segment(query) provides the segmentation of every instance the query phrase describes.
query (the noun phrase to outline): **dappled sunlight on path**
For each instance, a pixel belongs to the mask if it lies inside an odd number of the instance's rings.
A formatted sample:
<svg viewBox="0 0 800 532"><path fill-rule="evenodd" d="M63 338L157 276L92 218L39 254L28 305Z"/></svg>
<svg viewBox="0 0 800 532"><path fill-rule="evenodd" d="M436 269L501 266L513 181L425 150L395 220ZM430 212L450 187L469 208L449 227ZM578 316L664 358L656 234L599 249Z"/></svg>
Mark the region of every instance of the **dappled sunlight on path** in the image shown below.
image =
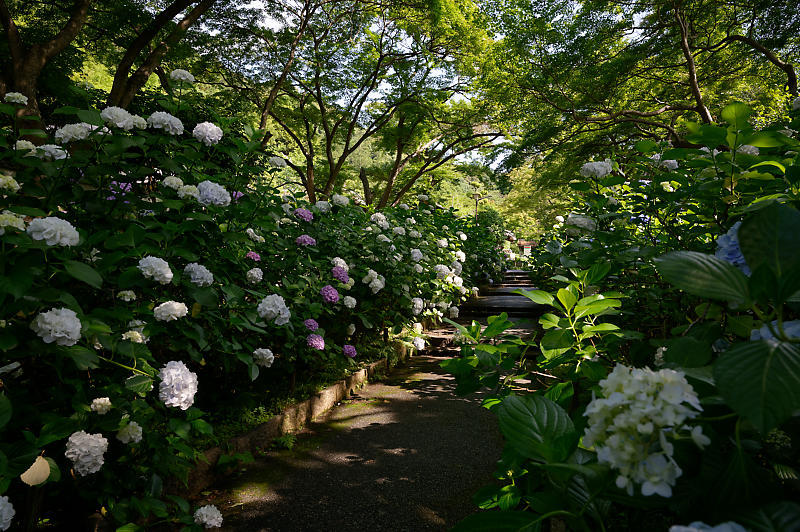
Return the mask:
<svg viewBox="0 0 800 532"><path fill-rule="evenodd" d="M218 505L225 516L225 530L283 531L292 530L445 530L476 509L470 499L477 489L489 482L502 446L494 417L480 406L480 397L461 398L452 394L456 383L437 366L442 358L421 356L410 359L408 366L396 369L386 381L370 385L301 433L294 449L266 453L235 477L215 487L209 495L210 501Z"/></svg>

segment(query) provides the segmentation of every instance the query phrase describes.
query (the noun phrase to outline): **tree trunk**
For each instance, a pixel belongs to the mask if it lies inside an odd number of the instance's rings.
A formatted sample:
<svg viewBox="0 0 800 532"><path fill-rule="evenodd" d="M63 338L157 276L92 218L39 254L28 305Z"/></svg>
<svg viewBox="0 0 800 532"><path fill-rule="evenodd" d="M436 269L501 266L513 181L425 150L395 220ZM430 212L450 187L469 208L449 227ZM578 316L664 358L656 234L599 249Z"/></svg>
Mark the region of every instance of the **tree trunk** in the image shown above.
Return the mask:
<svg viewBox="0 0 800 532"><path fill-rule="evenodd" d="M684 16L680 9L679 1L674 8L674 16L679 26L681 37L681 47L686 61L691 91L696 103L696 110L704 123L713 123L713 119L709 110L706 106L699 86L699 82L697 77L696 66L689 42L689 29Z"/></svg>
<svg viewBox="0 0 800 532"><path fill-rule="evenodd" d="M364 168L362 167L359 172L359 179L361 180L364 192L364 198L366 205L372 205L372 194L366 172Z"/></svg>

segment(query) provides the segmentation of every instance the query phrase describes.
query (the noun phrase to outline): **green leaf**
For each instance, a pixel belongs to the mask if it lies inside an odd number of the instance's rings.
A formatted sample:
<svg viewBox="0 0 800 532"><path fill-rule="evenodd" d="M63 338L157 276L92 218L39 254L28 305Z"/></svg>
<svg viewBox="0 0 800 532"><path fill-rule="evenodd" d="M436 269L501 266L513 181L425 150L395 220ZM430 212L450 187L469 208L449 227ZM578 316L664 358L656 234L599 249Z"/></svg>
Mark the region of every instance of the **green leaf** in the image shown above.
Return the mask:
<svg viewBox="0 0 800 532"><path fill-rule="evenodd" d="M101 289L103 281L101 275L92 267L82 262L76 261L66 261L64 265L66 272L74 278L84 282L95 288Z"/></svg>
<svg viewBox="0 0 800 532"><path fill-rule="evenodd" d="M742 140L742 144L745 144L760 148L765 147L778 147L784 145L784 141L780 135L776 132L761 131L748 136Z"/></svg>
<svg viewBox="0 0 800 532"><path fill-rule="evenodd" d="M797 384L800 380L800 346L784 342L771 341L746 342L736 345L721 356L714 365L714 377L721 394L728 404L739 414L751 422L762 434L766 434L790 416L796 410L800 408L800 388Z"/></svg>
<svg viewBox="0 0 800 532"><path fill-rule="evenodd" d="M104 125L104 121L101 117L100 112L95 110L87 110L81 109L74 112L77 116L82 122L86 122L93 125L100 126Z"/></svg>
<svg viewBox="0 0 800 532"><path fill-rule="evenodd" d="M583 332L606 332L615 331L621 329L617 325L609 323L602 323L595 325L588 325L583 327Z"/></svg>
<svg viewBox="0 0 800 532"><path fill-rule="evenodd" d="M58 465L54 459L49 457L45 457L46 462L47 461L50 468L50 474L47 480L49 482L56 482L60 481L61 477L61 471Z"/></svg>
<svg viewBox="0 0 800 532"><path fill-rule="evenodd" d="M754 271L762 264L767 264L775 273L779 277L794 268L800 266L800 247L797 242L800 237L800 212L790 207L775 203L759 211L744 221L739 229L738 236L742 252L750 269Z"/></svg>
<svg viewBox="0 0 800 532"><path fill-rule="evenodd" d="M785 174L786 170L785 166L775 161L764 161L755 164L749 167L748 170L752 170L754 168L764 166L773 166L779 169L783 173Z"/></svg>
<svg viewBox="0 0 800 532"><path fill-rule="evenodd" d="M704 366L710 362L712 355L712 349L710 344L688 336L675 339L667 343L667 349L664 355L665 362L676 364L683 367L691 368Z"/></svg>
<svg viewBox="0 0 800 532"><path fill-rule="evenodd" d="M81 346L75 345L63 350L66 356L72 359L78 369L82 371L99 367L99 359L97 354L93 351Z"/></svg>
<svg viewBox="0 0 800 532"><path fill-rule="evenodd" d="M749 125L748 120L752 112L751 108L745 104L740 102L734 102L725 107L721 112L721 116L730 126L736 130L740 130L744 129Z"/></svg>
<svg viewBox="0 0 800 532"><path fill-rule="evenodd" d="M653 152L658 149L659 145L655 142L650 140L640 140L635 145L635 149L641 153L649 153Z"/></svg>
<svg viewBox="0 0 800 532"><path fill-rule="evenodd" d="M143 395L152 390L153 384L153 380L151 377L144 375L135 375L125 380L125 387L136 394Z"/></svg>
<svg viewBox="0 0 800 532"><path fill-rule="evenodd" d="M170 429L181 438L186 440L190 439L191 425L190 423L184 420L176 418L171 418L168 423Z"/></svg>
<svg viewBox="0 0 800 532"><path fill-rule="evenodd" d="M672 252L655 259L658 272L668 281L677 287L692 294L713 299L737 302L746 302L749 298L747 283L747 279L742 272L732 265L711 255L695 252L680 251Z"/></svg>
<svg viewBox="0 0 800 532"><path fill-rule="evenodd" d="M577 319L589 315L596 315L609 309L610 308L615 308L621 306L621 302L619 300L611 299L601 299L586 305L579 305L574 308L575 316Z"/></svg>
<svg viewBox="0 0 800 532"><path fill-rule="evenodd" d="M552 306L554 301L553 295L541 290L534 290L528 291L521 289L517 290L513 291L513 293L521 295L538 304L548 305Z"/></svg>
<svg viewBox="0 0 800 532"><path fill-rule="evenodd" d="M687 136L687 140L694 143L701 144L710 148L715 148L720 145L725 143L727 135L727 130L721 127L708 124L704 124L700 126L698 131Z"/></svg>
<svg viewBox="0 0 800 532"><path fill-rule="evenodd" d="M450 532L534 532L540 530L540 524L537 520L537 515L530 512L518 511L491 511L473 514L469 516L455 525Z"/></svg>
<svg viewBox="0 0 800 532"><path fill-rule="evenodd" d="M566 329L554 329L549 331L545 334L540 342L540 348L545 357L549 359L556 357L566 352L573 347L575 340L570 330Z"/></svg>
<svg viewBox="0 0 800 532"><path fill-rule="evenodd" d="M567 311L569 311L574 306L577 301L577 298L572 291L563 288L558 290L557 297Z"/></svg>
<svg viewBox="0 0 800 532"><path fill-rule="evenodd" d="M753 532L781 532L792 531L797 532L800 528L800 505L794 502L786 501L778 501L765 505L757 510L738 515L736 516L735 521Z"/></svg>
<svg viewBox="0 0 800 532"><path fill-rule="evenodd" d="M12 416L13 410L11 402L5 394L0 394L0 429L4 427L10 420Z"/></svg>
<svg viewBox="0 0 800 532"><path fill-rule="evenodd" d="M497 316L490 316L487 320L488 326L483 330L482 336L486 338L493 338L504 331L514 326L513 322L508 319L508 314L504 312Z"/></svg>
<svg viewBox="0 0 800 532"><path fill-rule="evenodd" d="M532 395L521 397L511 395L504 399L503 404L496 409L500 429L509 444L519 453L528 458L543 460L550 462L561 462L571 455L577 445L578 437L571 419L561 407L545 397Z"/></svg>

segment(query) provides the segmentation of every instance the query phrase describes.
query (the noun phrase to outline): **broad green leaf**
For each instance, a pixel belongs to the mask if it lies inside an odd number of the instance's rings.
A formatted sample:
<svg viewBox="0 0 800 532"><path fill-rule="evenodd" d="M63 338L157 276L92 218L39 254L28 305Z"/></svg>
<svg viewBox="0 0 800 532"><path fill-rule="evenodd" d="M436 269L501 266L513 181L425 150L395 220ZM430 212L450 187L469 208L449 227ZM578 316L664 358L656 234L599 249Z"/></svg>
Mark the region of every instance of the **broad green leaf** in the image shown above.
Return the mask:
<svg viewBox="0 0 800 532"><path fill-rule="evenodd" d="M125 387L135 393L143 395L149 392L153 387L153 380L151 377L144 375L135 375L125 380Z"/></svg>
<svg viewBox="0 0 800 532"><path fill-rule="evenodd" d="M552 401L541 396L531 395L523 397L512 395L504 399L503 404L496 409L500 429L507 441L517 452L526 457L551 462L563 461L572 454L577 444L578 437L571 419L563 409Z"/></svg>
<svg viewBox="0 0 800 532"><path fill-rule="evenodd" d="M601 299L584 306L580 305L574 308L575 316L577 318L588 316L596 315L609 309L621 306L621 302L614 299Z"/></svg>
<svg viewBox="0 0 800 532"><path fill-rule="evenodd" d="M93 369L99 367L99 359L97 354L93 351L81 346L76 345L65 349L62 352L71 359L79 370Z"/></svg>
<svg viewBox="0 0 800 532"><path fill-rule="evenodd" d="M547 359L551 359L564 353L571 349L575 342L572 332L567 329L552 329L545 334L540 342L540 348Z"/></svg>
<svg viewBox="0 0 800 532"><path fill-rule="evenodd" d="M765 161L754 164L747 169L752 169L757 167L766 166L773 166L779 169L783 173L785 174L786 170L785 166L775 161Z"/></svg>
<svg viewBox="0 0 800 532"><path fill-rule="evenodd" d="M800 212L790 207L775 203L759 211L744 221L739 229L738 236L742 252L750 269L754 271L762 264L767 264L779 277L794 268L800 266Z"/></svg>
<svg viewBox="0 0 800 532"><path fill-rule="evenodd" d="M738 130L745 129L748 125L748 119L752 113L752 109L744 103L739 102L735 102L726 106L721 112L721 116L733 129Z"/></svg>
<svg viewBox="0 0 800 532"><path fill-rule="evenodd" d="M484 330L482 336L486 338L493 338L504 331L514 326L513 322L508 319L508 314L504 312L497 316L490 316L487 320L488 325Z"/></svg>
<svg viewBox="0 0 800 532"><path fill-rule="evenodd" d="M609 323L603 323L599 324L593 325L588 325L583 327L583 332L604 332L615 331L621 329L617 325Z"/></svg>
<svg viewBox="0 0 800 532"><path fill-rule="evenodd" d="M726 401L736 412L750 421L762 434L766 434L790 416L796 410L800 408L800 346L786 342L768 341L758 341L738 344L723 354L714 365L714 377L721 394Z"/></svg>
<svg viewBox="0 0 800 532"><path fill-rule="evenodd" d="M650 140L640 140L635 145L635 149L641 153L651 153L658 149L659 145L655 142Z"/></svg>
<svg viewBox="0 0 800 532"><path fill-rule="evenodd" d="M776 501L768 504L756 510L737 515L735 521L753 532L778 532L795 531L800 530L800 504L788 501Z"/></svg>
<svg viewBox="0 0 800 532"><path fill-rule="evenodd" d="M760 131L748 136L742 140L742 144L745 144L761 148L764 147L776 147L783 146L785 142L777 132Z"/></svg>
<svg viewBox="0 0 800 532"><path fill-rule="evenodd" d="M557 298L568 312L576 303L577 299L573 292L567 289L562 288L557 291Z"/></svg>
<svg viewBox="0 0 800 532"><path fill-rule="evenodd" d="M473 514L456 524L451 530L451 532L537 532L542 529L536 515L530 512L518 511L488 511Z"/></svg>
<svg viewBox="0 0 800 532"><path fill-rule="evenodd" d="M101 289L103 281L101 275L92 267L82 262L76 261L67 261L64 265L66 272L74 278L84 282L95 288Z"/></svg>
<svg viewBox="0 0 800 532"><path fill-rule="evenodd" d="M678 338L670 341L667 345L667 349L664 355L665 362L676 364L683 367L692 368L704 366L710 362L712 355L712 349L710 344L701 341L692 337L688 336Z"/></svg>
<svg viewBox="0 0 800 532"><path fill-rule="evenodd" d="M746 302L749 298L747 284L747 279L742 272L732 265L711 255L695 252L680 251L672 252L655 259L658 272L668 281L678 288L695 295L720 300L736 302Z"/></svg>
<svg viewBox="0 0 800 532"><path fill-rule="evenodd" d="M513 292L513 293L522 295L534 302L534 303L553 306L554 300L552 295L544 291L540 290L534 290L528 291L520 289Z"/></svg>

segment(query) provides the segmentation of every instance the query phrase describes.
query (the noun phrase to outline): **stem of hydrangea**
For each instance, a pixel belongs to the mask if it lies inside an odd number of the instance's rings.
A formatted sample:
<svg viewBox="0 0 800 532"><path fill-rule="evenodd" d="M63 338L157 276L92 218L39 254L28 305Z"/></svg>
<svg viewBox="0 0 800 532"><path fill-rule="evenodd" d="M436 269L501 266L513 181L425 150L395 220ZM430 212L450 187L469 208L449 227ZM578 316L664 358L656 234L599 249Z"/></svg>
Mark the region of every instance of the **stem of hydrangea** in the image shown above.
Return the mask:
<svg viewBox="0 0 800 532"><path fill-rule="evenodd" d="M131 371L139 374L144 375L149 377L150 375L147 373L134 367L128 366L107 358L100 355L97 355L99 359L117 366Z"/></svg>

